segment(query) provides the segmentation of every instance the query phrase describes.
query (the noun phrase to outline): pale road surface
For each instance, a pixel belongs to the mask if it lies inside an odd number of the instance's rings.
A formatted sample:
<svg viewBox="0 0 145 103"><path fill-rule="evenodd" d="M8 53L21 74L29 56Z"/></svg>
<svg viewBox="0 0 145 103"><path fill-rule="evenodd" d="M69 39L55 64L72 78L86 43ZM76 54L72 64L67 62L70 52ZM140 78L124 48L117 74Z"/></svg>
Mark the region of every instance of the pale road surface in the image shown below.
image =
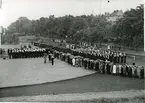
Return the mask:
<svg viewBox="0 0 145 103"><path fill-rule="evenodd" d="M0 88L3 87L19 86L24 85L40 84L42 83L58 81L63 80L79 77L92 74L93 73L95 73L95 71L86 70L82 68L76 68L71 66L66 63L59 60L55 59L55 63L52 67L51 63L48 63L44 64L44 59L42 58L28 58L26 59L8 59L6 60L0 59ZM9 48L18 48L21 46L19 45L2 45L2 48L8 49ZM30 43L24 43L27 45ZM47 60L48 62L48 59Z"/></svg>
<svg viewBox="0 0 145 103"><path fill-rule="evenodd" d="M58 81L63 80L79 77L92 74L93 73L95 73L95 71L87 70L84 69L79 67L80 68L73 67L64 62L63 62L59 60L55 59L55 61L54 65L48 62L45 65L43 58L30 58L26 59L16 59L0 60L0 88L3 87L19 86L24 85L40 84L42 83Z"/></svg>

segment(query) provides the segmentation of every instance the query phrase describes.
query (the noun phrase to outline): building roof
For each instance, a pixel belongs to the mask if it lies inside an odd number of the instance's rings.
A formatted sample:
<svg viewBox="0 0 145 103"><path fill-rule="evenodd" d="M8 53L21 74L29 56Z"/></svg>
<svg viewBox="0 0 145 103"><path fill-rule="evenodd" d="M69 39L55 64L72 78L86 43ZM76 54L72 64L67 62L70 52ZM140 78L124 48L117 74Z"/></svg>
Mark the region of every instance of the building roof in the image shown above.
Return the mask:
<svg viewBox="0 0 145 103"><path fill-rule="evenodd" d="M109 14L110 13L105 13L105 16L108 17L121 16L123 16L123 11L121 10L115 10L113 13Z"/></svg>

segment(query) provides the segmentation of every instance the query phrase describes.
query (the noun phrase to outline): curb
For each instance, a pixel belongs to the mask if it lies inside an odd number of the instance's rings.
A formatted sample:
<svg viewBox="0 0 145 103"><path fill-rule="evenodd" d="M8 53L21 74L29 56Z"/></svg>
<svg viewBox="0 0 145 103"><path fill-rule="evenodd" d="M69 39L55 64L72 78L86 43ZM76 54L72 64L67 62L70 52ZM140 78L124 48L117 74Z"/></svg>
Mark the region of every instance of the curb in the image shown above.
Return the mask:
<svg viewBox="0 0 145 103"><path fill-rule="evenodd" d="M41 85L48 84L61 82L68 81L75 79L81 78L93 75L97 74L97 72L96 72L86 75L72 78L68 79L61 80L49 82L40 83L36 84L32 84L24 85L14 86L0 87L0 89L5 89L14 88L25 87L32 86Z"/></svg>

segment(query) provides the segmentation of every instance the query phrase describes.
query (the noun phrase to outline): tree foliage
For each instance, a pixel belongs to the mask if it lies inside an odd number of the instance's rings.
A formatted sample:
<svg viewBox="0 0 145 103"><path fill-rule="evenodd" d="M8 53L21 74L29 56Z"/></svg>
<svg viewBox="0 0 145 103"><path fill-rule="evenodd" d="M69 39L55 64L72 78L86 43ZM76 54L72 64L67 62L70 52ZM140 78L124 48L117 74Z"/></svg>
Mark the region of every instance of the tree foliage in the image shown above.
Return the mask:
<svg viewBox="0 0 145 103"><path fill-rule="evenodd" d="M119 44L120 42L124 45L135 47L139 47L143 46L144 38L143 39L144 35L144 20L143 16L144 12L144 5L139 5L141 6L137 6L136 9L132 9L125 12L122 19L118 20L114 26L113 24L112 31L113 33L116 38L116 40Z"/></svg>
<svg viewBox="0 0 145 103"><path fill-rule="evenodd" d="M7 32L9 35L15 33L22 33L28 35L32 35L44 37L59 39L65 39L69 42L80 42L95 43L110 42L108 41L113 40L112 42L125 45L126 46L131 46L135 47L142 46L143 44L143 23L144 19L143 18L144 7L145 6L141 5L136 7L136 9L132 9L125 12L124 13L123 18L119 19L112 27L112 23L107 21L105 15L95 15L97 16L91 15L84 15L73 17L75 16L70 15L66 15L62 17L56 17L53 15L48 16L50 17L41 17L40 19L34 20L30 20L26 17L21 17L10 25L8 28Z"/></svg>

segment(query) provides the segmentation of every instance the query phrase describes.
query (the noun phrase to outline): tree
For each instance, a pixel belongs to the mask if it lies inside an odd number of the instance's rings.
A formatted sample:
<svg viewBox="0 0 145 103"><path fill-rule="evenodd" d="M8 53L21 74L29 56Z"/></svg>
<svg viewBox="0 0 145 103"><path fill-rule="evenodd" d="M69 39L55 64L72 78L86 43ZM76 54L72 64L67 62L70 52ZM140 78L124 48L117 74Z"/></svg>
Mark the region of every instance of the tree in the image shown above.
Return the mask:
<svg viewBox="0 0 145 103"><path fill-rule="evenodd" d="M78 32L78 31L82 29L86 29L88 26L87 20L86 22L85 19L84 19L80 17L76 17L71 26L69 30L69 36L72 37L73 41L75 37L74 38L74 34Z"/></svg>
<svg viewBox="0 0 145 103"><path fill-rule="evenodd" d="M116 38L117 42L119 40L118 38L119 38L123 39L119 42L117 43L123 43L124 45L137 48L143 46L143 24L144 18L143 20L144 6L142 5L139 6L138 5L136 9L132 9L125 12L122 19L118 20L115 25L114 25L112 29L113 31L114 37L116 37L117 39Z"/></svg>
<svg viewBox="0 0 145 103"><path fill-rule="evenodd" d="M73 17L75 16L70 15L66 15L62 17L55 17L54 15L50 15L47 19L47 17L41 17L40 19L34 20L30 20L26 17L21 17L10 25L8 28L7 33L9 34L20 33L24 33L27 35L34 35L39 37L40 36L45 38L60 39L67 39L68 43L70 41L74 43L77 42L85 42L94 44L95 43L107 43L112 39L115 44L121 44L125 46L135 47L135 48L143 46L143 39L144 41L143 32L144 32L143 25L144 20L143 15L144 9L144 5L141 5L136 7L136 9L131 9L125 12L124 13L123 18L119 19L112 27L111 23L107 21L105 15L95 15L97 16L91 15L84 15Z"/></svg>
<svg viewBox="0 0 145 103"><path fill-rule="evenodd" d="M26 34L30 32L29 29L30 27L31 29L31 21L26 17L19 17L21 18L17 18L19 19L14 22L9 26L8 27L8 32L12 34L13 33L25 33Z"/></svg>

